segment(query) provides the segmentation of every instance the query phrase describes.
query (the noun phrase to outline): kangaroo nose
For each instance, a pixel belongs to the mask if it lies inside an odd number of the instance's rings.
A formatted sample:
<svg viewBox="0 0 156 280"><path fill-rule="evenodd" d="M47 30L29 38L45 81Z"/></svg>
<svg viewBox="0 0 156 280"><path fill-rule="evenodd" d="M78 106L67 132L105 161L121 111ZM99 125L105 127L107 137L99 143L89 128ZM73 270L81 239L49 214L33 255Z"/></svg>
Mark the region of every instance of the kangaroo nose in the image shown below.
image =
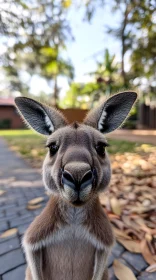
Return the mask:
<svg viewBox="0 0 156 280"><path fill-rule="evenodd" d="M82 178L81 181L78 182L78 181L74 179L74 178L70 172L66 170L65 169L62 173L62 184L65 185L66 185L70 187L75 190L78 189L83 189L88 186L93 184L92 183L94 178L93 172L90 170L85 173Z"/></svg>
<svg viewBox="0 0 156 280"><path fill-rule="evenodd" d="M93 173L90 169L89 171L87 171L84 175L81 180L81 184L80 182L81 186L81 189L83 189L88 186L91 185L92 185L92 183L94 178Z"/></svg>
<svg viewBox="0 0 156 280"><path fill-rule="evenodd" d="M68 171L64 170L62 173L62 184L65 185L66 185L74 189L75 189L75 184L76 186L75 181L73 177Z"/></svg>

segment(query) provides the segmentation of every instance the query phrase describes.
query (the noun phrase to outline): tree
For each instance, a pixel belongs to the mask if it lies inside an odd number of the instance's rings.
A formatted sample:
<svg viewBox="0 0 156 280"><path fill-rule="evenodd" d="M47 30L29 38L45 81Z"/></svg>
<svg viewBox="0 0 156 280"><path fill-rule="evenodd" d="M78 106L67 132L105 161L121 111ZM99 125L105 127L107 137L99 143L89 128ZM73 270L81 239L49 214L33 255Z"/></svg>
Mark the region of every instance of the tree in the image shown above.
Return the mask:
<svg viewBox="0 0 156 280"><path fill-rule="evenodd" d="M99 91L99 86L98 84L94 82L90 82L85 84L81 83L73 83L75 82L71 83L70 88L66 93L66 96L59 102L60 107L65 108L76 108L89 109L91 106L92 101L92 97L95 92L98 93Z"/></svg>
<svg viewBox="0 0 156 280"><path fill-rule="evenodd" d="M142 18L138 24L138 30L140 31L140 35L136 41L131 54L131 73L133 73L133 78L137 77L138 82L137 85L140 85L142 82L142 78L146 78L147 90L148 94L152 96L156 95L156 87L155 85L156 75L156 30L154 20L154 6L152 5L152 1L148 1L149 6L145 5L142 5L138 11L137 9L134 19L133 17L134 22L138 16Z"/></svg>
<svg viewBox="0 0 156 280"><path fill-rule="evenodd" d="M146 74L145 67L144 69L142 61L147 62L147 59L149 59L151 64L155 64L154 59L156 53L154 45L155 45L154 34L154 24L153 20L155 8L154 2L150 0L137 0L133 1L129 0L123 0L121 1L115 0L116 4L114 7L115 10L120 10L122 14L122 18L120 28L117 30L112 30L115 36L121 40L122 52L121 50L122 56L122 75L125 86L129 86L127 80L133 77L135 78L137 73L138 77L142 73ZM132 65L130 73L126 74L125 71L125 65L124 58L127 51L131 51L131 63ZM139 71L133 71L139 67ZM155 50L155 55L153 54Z"/></svg>
<svg viewBox="0 0 156 280"><path fill-rule="evenodd" d="M92 107L94 103L99 102L100 98L101 98L105 95L109 96L112 91L116 92L117 91L121 88L122 81L121 80L119 72L119 64L115 62L115 55L111 55L107 49L106 49L104 53L103 61L99 62L97 62L97 69L94 71L86 74L90 74L93 78L93 81L85 84L79 83L72 83L69 90L67 92L65 97L60 104L63 107L79 107L84 109Z"/></svg>
<svg viewBox="0 0 156 280"><path fill-rule="evenodd" d="M123 87L127 89L130 85L129 83L131 79L142 73L144 73L148 72L148 75L153 73L151 73L144 68L147 68L146 63L148 59L148 68L153 71L156 63L154 57L156 56L155 45L155 32L154 21L155 5L155 1L151 0L133 0L135 1L127 0L113 0L108 3L112 5L112 12L120 12L121 20L118 27L114 28L108 27L108 33L116 37L121 43L121 73L123 81ZM106 1L102 0L89 0L86 4L86 15L88 20L90 21L99 7L105 8ZM125 72L125 56L128 52L130 53L131 63L132 64L131 71ZM151 64L154 67L150 67Z"/></svg>
<svg viewBox="0 0 156 280"><path fill-rule="evenodd" d="M30 78L35 74L45 78L50 84L53 79L54 81L53 85L55 104L58 97L58 92L57 79L58 75L64 75L70 78L73 78L73 68L70 61L61 57L61 52L65 52L65 44L68 39L72 39L70 27L68 22L66 19L66 15L70 2L65 0L52 0L54 1L44 0L25 1L23 0L17 1L7 0L5 1L1 0L0 10L1 14L0 21L0 31L2 35L3 41L5 44L5 51L3 55L2 66L6 73L6 75L10 77L9 81L10 88L14 90L19 90L20 92L25 94L26 90L28 90L29 86L25 85L21 77L23 73L27 72Z"/></svg>
<svg viewBox="0 0 156 280"><path fill-rule="evenodd" d="M114 82L115 84L117 74L119 69L119 65L116 61L115 63L115 55L111 55L108 50L107 48L104 53L104 58L102 62L97 62L97 70L93 72L89 73L89 74L94 76L96 78L96 82L100 85L102 92L104 89L109 96L113 88Z"/></svg>

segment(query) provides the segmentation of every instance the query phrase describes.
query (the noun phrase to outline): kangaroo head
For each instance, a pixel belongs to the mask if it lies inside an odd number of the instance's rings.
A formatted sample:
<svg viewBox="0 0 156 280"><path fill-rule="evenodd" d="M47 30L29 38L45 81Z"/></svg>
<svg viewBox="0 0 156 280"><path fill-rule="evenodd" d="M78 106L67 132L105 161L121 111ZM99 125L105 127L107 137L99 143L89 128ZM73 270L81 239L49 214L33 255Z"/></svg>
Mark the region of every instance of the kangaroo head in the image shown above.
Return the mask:
<svg viewBox="0 0 156 280"><path fill-rule="evenodd" d="M106 149L108 145L104 135L118 128L123 122L127 116L137 97L136 92L122 92L111 97L104 103L95 109L90 111L82 124L75 123L71 124L68 124L65 118L56 110L31 99L24 97L17 97L15 101L20 113L26 121L33 129L42 134L47 136L47 142L48 152L43 164L43 178L45 186L50 192L55 193L68 202L76 206L80 206L95 197L100 192L106 189L110 181L111 175L111 170L110 163Z"/></svg>

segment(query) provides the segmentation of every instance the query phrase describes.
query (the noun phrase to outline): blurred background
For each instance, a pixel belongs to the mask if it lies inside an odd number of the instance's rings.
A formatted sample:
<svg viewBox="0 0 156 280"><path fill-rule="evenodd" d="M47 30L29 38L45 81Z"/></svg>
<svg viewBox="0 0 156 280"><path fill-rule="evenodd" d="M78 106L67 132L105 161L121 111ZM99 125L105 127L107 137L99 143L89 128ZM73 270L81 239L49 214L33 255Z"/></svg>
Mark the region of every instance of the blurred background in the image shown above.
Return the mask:
<svg viewBox="0 0 156 280"><path fill-rule="evenodd" d="M112 94L127 89L136 90L139 95L139 101L136 105L129 120L126 124L126 128L156 128L156 24L155 1L149 0L122 1L114 0L107 1L101 0L40 0L24 1L0 0L0 32L1 36L0 43L0 98L1 113L0 128L21 128L21 123L14 124L13 116L9 117L12 109L8 107L13 105L13 97L22 95L37 98L62 109L77 108L82 110L66 110L65 112L72 122L75 115L78 120L82 119L87 110L93 107L100 101ZM2 105L6 106L6 112L2 111Z"/></svg>
<svg viewBox="0 0 156 280"><path fill-rule="evenodd" d="M121 129L108 135L109 151L113 169L112 180L109 192L101 197L101 201L110 219L119 243L115 248L114 257L119 257L119 251L123 253L121 262L130 267L139 280L156 280L156 191L156 97L156 0L19 0L0 0L0 136L8 143L9 147L29 162L30 166L40 169L46 152L44 147L45 141L42 137L27 129L17 113L14 103L14 96L28 96L56 107L63 112L70 122L82 120L88 111L114 93L126 90L135 90L138 94L138 100L131 112L130 116ZM121 265L114 263L115 277L112 268L114 258L110 258L109 263L111 279L125 279L126 271L117 277L116 267ZM21 184L27 191L25 201L31 196L25 180L18 183L14 176L11 183L15 187L17 183L17 195L21 190ZM35 199L34 208L25 206L28 216L32 210L40 211L44 205L37 204ZM7 155L0 140L0 153L7 161ZM28 225L21 219L23 233L18 227L20 238ZM31 192L35 196L39 196L39 190L34 191L32 185ZM8 174L10 158L4 167ZM0 186L0 196L7 192ZM8 181L0 180L4 185L8 186ZM42 198L36 201L46 201L44 193ZM12 187L6 195L12 196ZM6 172L2 171L0 175L2 179ZM26 174L27 170L23 168L22 174ZM140 278L143 272L146 278ZM34 212L33 217L40 213ZM14 279L19 279L18 273ZM149 279L147 273L151 273ZM2 166L4 161L1 157Z"/></svg>

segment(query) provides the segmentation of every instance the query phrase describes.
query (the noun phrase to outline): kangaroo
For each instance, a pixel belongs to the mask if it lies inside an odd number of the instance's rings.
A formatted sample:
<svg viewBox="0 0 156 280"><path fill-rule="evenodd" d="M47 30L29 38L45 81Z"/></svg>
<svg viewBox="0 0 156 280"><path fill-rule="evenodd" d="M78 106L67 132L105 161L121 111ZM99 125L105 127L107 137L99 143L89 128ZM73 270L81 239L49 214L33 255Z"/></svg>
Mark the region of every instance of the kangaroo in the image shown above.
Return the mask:
<svg viewBox="0 0 156 280"><path fill-rule="evenodd" d="M109 221L99 201L99 194L106 190L110 182L111 176L111 170L109 158L106 149L108 145L104 135L118 128L124 121L137 98L137 93L127 91L112 96L98 107L90 111L82 123L77 123L69 124L62 114L53 108L26 97L16 97L15 102L20 113L28 125L39 133L47 136L46 146L49 148L43 164L43 180L45 187L50 192L50 197L46 206L39 216L36 217L25 233L23 240L23 245L26 256L28 266L26 272L26 280L108 280L107 260L111 250L114 240L112 229Z"/></svg>

